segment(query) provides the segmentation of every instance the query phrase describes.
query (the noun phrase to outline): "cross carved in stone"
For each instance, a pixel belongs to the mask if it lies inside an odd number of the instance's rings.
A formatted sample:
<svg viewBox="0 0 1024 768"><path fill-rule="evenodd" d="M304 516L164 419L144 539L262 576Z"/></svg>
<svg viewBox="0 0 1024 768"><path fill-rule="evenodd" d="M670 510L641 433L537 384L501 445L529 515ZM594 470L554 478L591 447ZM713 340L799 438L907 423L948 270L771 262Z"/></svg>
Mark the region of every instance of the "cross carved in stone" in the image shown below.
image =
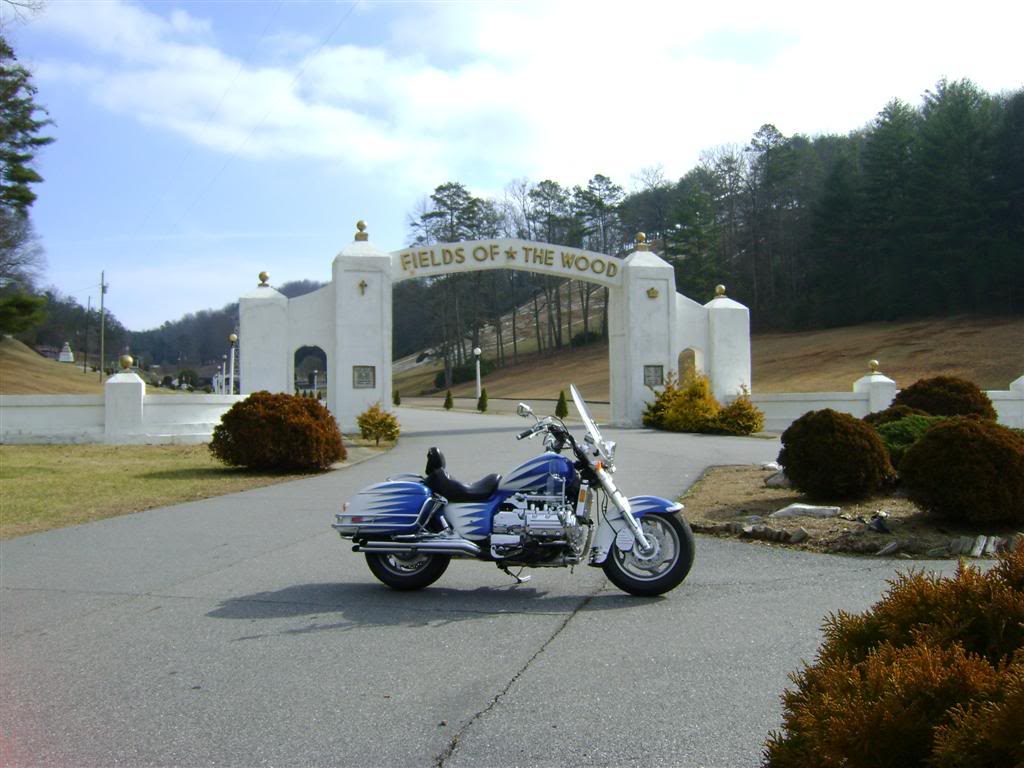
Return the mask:
<svg viewBox="0 0 1024 768"><path fill-rule="evenodd" d="M361 295L365 295L365 291L368 286L367 282L363 279L358 285Z"/></svg>

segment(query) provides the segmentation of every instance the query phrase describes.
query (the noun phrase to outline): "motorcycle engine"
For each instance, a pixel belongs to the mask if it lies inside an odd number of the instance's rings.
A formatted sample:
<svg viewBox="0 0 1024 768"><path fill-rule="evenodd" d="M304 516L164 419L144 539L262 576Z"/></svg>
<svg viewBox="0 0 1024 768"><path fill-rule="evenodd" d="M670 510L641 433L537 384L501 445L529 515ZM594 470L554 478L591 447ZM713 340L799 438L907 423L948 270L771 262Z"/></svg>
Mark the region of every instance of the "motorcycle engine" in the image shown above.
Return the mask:
<svg viewBox="0 0 1024 768"><path fill-rule="evenodd" d="M503 558L516 556L527 550L561 544L570 546L577 556L575 544L581 537L585 539L585 533L577 520L574 508L562 495L538 495L516 494L505 501L493 519L491 542L492 557Z"/></svg>

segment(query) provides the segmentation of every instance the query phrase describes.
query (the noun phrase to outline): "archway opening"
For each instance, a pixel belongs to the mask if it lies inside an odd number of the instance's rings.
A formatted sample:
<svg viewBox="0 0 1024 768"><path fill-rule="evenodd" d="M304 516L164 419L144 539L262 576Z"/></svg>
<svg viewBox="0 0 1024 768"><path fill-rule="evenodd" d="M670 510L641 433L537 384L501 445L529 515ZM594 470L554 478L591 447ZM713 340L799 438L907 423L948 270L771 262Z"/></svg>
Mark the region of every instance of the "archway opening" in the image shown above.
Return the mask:
<svg viewBox="0 0 1024 768"><path fill-rule="evenodd" d="M296 394L311 396L319 400L327 400L328 378L327 355L323 349L317 346L301 346L294 354L294 387Z"/></svg>

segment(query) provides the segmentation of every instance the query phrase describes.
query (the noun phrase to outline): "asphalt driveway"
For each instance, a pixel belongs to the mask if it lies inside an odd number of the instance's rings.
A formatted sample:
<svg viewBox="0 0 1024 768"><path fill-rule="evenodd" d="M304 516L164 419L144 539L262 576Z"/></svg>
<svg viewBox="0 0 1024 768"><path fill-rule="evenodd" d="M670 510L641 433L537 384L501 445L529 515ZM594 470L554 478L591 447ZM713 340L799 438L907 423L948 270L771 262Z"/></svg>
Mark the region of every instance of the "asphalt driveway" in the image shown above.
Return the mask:
<svg viewBox="0 0 1024 768"><path fill-rule="evenodd" d="M356 466L313 478L0 543L0 763L6 766L656 766L756 766L766 734L780 723L779 695L802 660L813 658L824 614L838 609L861 610L876 600L903 561L826 556L699 537L695 567L684 584L663 598L639 599L622 594L591 568L534 570L532 582L518 587L492 565L456 561L434 587L413 595L393 592L375 582L362 560L329 528L337 507L357 490L392 473L421 470L429 445L442 447L452 473L464 481L510 468L539 449L538 442L514 441L523 423L515 417L418 411L399 409L404 436L395 451ZM778 441L607 430L619 443L617 480L628 494L679 495L709 465L754 463L775 458ZM952 563L927 564L949 573Z"/></svg>

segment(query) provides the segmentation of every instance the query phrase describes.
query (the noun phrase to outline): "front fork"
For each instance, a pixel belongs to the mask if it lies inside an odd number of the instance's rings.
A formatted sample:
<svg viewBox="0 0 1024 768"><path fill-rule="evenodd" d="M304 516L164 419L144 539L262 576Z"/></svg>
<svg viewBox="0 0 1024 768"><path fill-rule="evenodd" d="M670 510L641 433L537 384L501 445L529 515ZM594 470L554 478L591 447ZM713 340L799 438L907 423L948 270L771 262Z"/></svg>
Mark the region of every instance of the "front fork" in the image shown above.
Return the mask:
<svg viewBox="0 0 1024 768"><path fill-rule="evenodd" d="M595 474L614 505L621 511L622 518L632 533L642 555L650 554L654 548L645 535L639 521L632 513L628 499L617 489L610 475L604 468L599 466L595 470Z"/></svg>

